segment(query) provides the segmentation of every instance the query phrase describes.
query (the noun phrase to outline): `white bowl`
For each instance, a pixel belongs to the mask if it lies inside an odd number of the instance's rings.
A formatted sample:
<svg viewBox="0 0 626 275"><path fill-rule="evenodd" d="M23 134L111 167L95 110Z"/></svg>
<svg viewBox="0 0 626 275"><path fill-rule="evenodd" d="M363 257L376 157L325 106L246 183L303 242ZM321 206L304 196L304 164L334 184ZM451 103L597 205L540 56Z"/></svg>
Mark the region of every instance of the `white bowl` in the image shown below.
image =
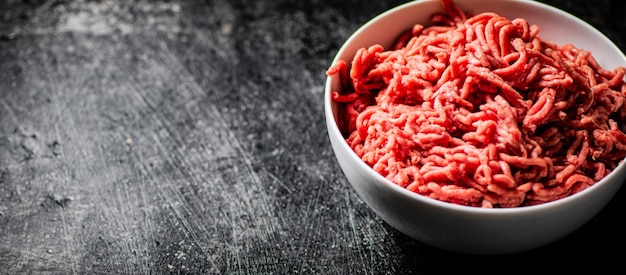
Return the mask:
<svg viewBox="0 0 626 275"><path fill-rule="evenodd" d="M337 106L331 99L331 90L341 90L338 76L327 77L325 89L325 111L328 133L334 152L344 174L359 196L376 214L393 227L417 240L435 247L456 252L475 254L502 254L519 252L537 248L562 238L586 223L604 207L622 185L626 171L625 165L621 165L605 178L584 191L562 199L538 205L513 208L499 208L489 209L458 205L431 199L405 189L393 183L374 171L355 154L343 137L336 123ZM533 1L505 0L456 0L456 5L475 14L482 12L495 12L510 19L521 17L540 27L540 38L560 44L571 43L578 48L589 50L603 68L611 69L626 65L626 57L608 38L583 21L559 9ZM422 0L404 4L381 14L359 28L341 47L333 61L344 60L349 63L359 48L380 44L387 49L397 36L417 23L428 24L433 13L443 11L440 0Z"/></svg>

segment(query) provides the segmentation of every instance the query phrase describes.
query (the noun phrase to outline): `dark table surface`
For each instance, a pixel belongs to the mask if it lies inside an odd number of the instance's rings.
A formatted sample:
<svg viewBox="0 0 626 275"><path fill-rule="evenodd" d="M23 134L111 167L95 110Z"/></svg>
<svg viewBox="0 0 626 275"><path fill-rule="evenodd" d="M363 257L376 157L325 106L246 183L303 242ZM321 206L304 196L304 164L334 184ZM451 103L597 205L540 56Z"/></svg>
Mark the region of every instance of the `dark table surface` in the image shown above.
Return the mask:
<svg viewBox="0 0 626 275"><path fill-rule="evenodd" d="M332 153L325 128L322 99L326 68L344 40L366 20L404 1L382 1L365 4L361 1L289 0L265 1L127 1L11 0L0 2L0 273L101 274L178 273L307 274L467 274L467 270L530 273L538 269L570 271L587 267L625 269L611 255L623 253L626 241L622 212L626 203L624 187L596 218L562 240L532 251L503 256L472 256L441 251L411 239L387 225L366 206L349 186ZM626 49L626 20L623 1L580 1L554 0L549 3L582 18L614 40L621 49ZM502 263L505 269L493 267L493 262Z"/></svg>

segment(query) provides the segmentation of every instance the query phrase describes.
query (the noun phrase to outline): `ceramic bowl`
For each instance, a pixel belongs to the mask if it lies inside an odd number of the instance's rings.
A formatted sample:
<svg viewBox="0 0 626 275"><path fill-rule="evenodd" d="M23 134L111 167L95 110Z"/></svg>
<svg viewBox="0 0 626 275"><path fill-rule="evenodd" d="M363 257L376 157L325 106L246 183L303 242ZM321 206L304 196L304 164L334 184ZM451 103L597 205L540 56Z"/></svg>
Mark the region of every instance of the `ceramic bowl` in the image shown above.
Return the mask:
<svg viewBox="0 0 626 275"><path fill-rule="evenodd" d="M340 80L335 76L327 78L325 89L325 112L328 134L337 160L347 179L358 195L377 215L394 228L419 241L437 248L456 252L474 254L505 254L526 251L551 243L571 233L587 222L606 205L622 185L626 171L625 165L621 165L602 180L586 190L562 199L538 205L513 208L497 208L489 209L458 205L431 199L405 189L389 181L374 171L355 154L343 137L336 122L337 106L331 99L331 90L340 90ZM556 8L533 1L497 0L456 0L456 5L475 14L482 12L495 12L510 19L521 17L539 26L542 39L560 44L571 43L577 47L590 51L603 68L613 68L626 65L624 54L604 35L582 20ZM332 64L341 59L349 63L358 49L380 43L387 49L402 32L409 29L416 23L427 24L432 13L444 11L440 1L422 0L407 3L382 13L366 23L350 36L339 50Z"/></svg>

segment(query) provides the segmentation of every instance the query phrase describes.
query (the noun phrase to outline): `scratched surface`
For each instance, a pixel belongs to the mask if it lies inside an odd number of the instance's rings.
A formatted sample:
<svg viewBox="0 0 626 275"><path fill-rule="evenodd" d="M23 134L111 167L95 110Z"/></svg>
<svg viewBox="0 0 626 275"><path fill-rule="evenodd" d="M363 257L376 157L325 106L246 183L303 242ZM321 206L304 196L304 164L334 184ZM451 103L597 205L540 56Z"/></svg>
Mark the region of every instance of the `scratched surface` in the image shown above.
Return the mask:
<svg viewBox="0 0 626 275"><path fill-rule="evenodd" d="M622 265L606 258L611 250L624 251L626 226L620 222L626 202L624 188L598 216L573 234L555 243L531 252L495 257L466 256L441 251L412 240L377 218L350 188L334 158L326 135L322 100L325 69L345 38L371 17L403 1L362 5L361 1L291 0L263 1L62 1L0 1L0 273L93 274L195 273L250 274L284 273L325 274L466 274L468 269L490 273L489 262L498 261L526 273L538 267L577 270L587 267L624 269ZM626 21L622 1L551 1L551 3L583 18L607 34L622 50L626 48ZM564 264L554 262L554 257L598 256L597 260L575 261Z"/></svg>

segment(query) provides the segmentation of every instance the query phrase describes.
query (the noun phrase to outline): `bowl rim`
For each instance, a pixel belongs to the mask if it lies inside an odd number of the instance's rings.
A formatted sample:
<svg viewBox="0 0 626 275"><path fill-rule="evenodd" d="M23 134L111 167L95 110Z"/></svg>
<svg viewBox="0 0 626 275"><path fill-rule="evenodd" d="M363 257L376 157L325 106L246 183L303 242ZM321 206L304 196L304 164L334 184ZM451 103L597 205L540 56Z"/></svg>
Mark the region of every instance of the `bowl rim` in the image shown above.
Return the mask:
<svg viewBox="0 0 626 275"><path fill-rule="evenodd" d="M437 207L447 210L465 212L469 214L477 214L493 216L498 216L514 214L525 214L544 211L549 211L564 206L578 203L593 192L597 192L607 184L622 184L610 182L610 178L626 169L626 158L622 160L620 164L606 176L589 187L577 193L551 201L533 205L507 208L486 208L456 204L435 199L417 193L400 186L376 172L360 158L348 144L338 128L332 108L333 102L331 98L332 82L333 76L326 76L324 96L324 106L328 135L338 136L341 142L337 146L343 147L349 154L348 158L375 179L375 184L382 185L392 191L416 201L433 207ZM541 2L518 0L496 0L503 2L517 2L554 13L576 22L603 39L600 42L608 45L620 53L622 59L626 62L626 56L616 44L603 33L587 22L563 10ZM409 7L422 5L429 2L440 2L440 0L415 0L394 7L376 15L368 20L354 31L343 43L334 56L331 65L339 61L340 57L356 37L382 18L390 16L399 11ZM344 60L350 65L349 60ZM616 194L612 193L611 199Z"/></svg>

